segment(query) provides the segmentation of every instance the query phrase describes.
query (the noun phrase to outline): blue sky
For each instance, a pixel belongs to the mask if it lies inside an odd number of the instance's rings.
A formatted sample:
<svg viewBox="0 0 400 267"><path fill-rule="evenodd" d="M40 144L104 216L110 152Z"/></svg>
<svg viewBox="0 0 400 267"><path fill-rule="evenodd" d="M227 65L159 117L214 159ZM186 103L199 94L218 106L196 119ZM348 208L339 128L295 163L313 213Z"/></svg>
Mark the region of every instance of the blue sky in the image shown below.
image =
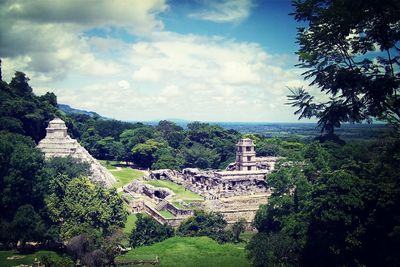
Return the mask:
<svg viewBox="0 0 400 267"><path fill-rule="evenodd" d="M296 27L300 25L288 14L293 11L290 1L280 0L216 0L176 1L154 0L137 1L117 0L112 1L98 0L95 5L80 1L44 0L28 1L22 0L0 2L0 17L4 23L0 24L0 56L3 60L3 75L8 81L16 70L25 71L31 79L31 84L37 94L53 91L58 97L59 102L78 108L95 111L102 115L123 120L155 120L173 118L206 121L287 122L298 121L293 109L285 104L288 87L307 86L308 82L301 77L302 70L294 66L297 62ZM316 88L310 88L311 92L317 93Z"/></svg>

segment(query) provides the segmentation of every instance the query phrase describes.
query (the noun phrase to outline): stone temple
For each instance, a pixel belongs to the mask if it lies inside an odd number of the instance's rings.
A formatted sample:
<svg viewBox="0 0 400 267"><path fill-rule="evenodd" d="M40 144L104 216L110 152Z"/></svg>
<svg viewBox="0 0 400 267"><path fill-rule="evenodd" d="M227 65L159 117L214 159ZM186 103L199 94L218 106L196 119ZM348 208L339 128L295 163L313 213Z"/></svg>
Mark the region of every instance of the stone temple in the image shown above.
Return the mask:
<svg viewBox="0 0 400 267"><path fill-rule="evenodd" d="M151 171L150 174L144 177L145 182L137 180L124 187L124 197L135 212L144 212L151 216L161 223L165 223L175 226L192 214L194 209L203 209L209 211L219 212L223 214L228 223L233 223L242 217L250 224L254 218L260 204L266 204L271 193L266 184L266 176L273 171L277 157L256 157L255 145L251 139L240 139L236 146L236 159L234 163L230 164L226 170L216 170L206 171L193 168L184 169L180 172L168 169ZM173 182L182 186L186 189L198 194L204 198L204 201L199 202L181 203L177 206L174 198L174 193L166 188L154 187L146 183L146 180L165 180ZM169 218L162 215L166 212L170 214Z"/></svg>
<svg viewBox="0 0 400 267"><path fill-rule="evenodd" d="M97 182L107 187L111 187L116 181L115 177L93 157L89 153L86 149L79 144L77 140L71 138L67 133L67 128L64 121L56 117L54 120L50 121L48 126L46 129L46 137L40 141L37 147L45 154L45 158L71 156L89 164L90 168L90 172L89 179L92 181Z"/></svg>

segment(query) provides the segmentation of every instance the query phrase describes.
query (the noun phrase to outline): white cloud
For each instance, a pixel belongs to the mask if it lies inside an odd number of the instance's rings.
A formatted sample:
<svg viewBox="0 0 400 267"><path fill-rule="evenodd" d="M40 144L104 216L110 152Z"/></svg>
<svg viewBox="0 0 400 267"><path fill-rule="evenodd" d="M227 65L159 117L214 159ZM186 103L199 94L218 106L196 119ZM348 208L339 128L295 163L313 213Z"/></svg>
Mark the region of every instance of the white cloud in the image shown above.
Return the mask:
<svg viewBox="0 0 400 267"><path fill-rule="evenodd" d="M129 82L125 80L122 80L118 82L118 86L123 89L128 89L130 88L130 84Z"/></svg>
<svg viewBox="0 0 400 267"><path fill-rule="evenodd" d="M78 108L95 111L104 116L127 120L147 120L173 118L180 118L192 120L227 121L290 121L294 119L293 109L284 105L288 91L286 87L304 84L298 69L285 67L293 61L294 56L269 54L260 44L236 41L219 36L203 36L192 34L179 34L162 30L162 22L158 20L157 14L167 9L165 2L160 0L148 1L115 1L121 4L113 6L114 1L100 1L93 7L78 8L78 1L59 1L55 5L43 0L33 1L4 1L0 6L0 19L8 23L1 24L0 55L3 60L4 76L10 78L14 70L22 70L28 74L36 93L55 92L59 102ZM247 17L251 5L250 1L219 1L216 9L202 18L217 21L237 21ZM111 36L104 37L84 35L88 31L95 27L119 27L140 36L139 40L130 44ZM38 12L48 15L43 17Z"/></svg>
<svg viewBox="0 0 400 267"><path fill-rule="evenodd" d="M41 78L43 80L63 80L73 71L95 76L114 75L121 73L123 66L122 62L104 60L96 54L115 49L122 44L114 39L87 37L86 32L95 29L107 30L113 28L122 28L128 32L140 36L150 35L155 30L160 30L164 27L162 21L156 16L168 8L165 0L130 1L122 0L100 0L90 4L85 4L77 0L66 1L62 0L38 0L34 1L18 0L8 0L0 2L0 30L1 34L0 43L0 57L12 64L23 57L23 64L13 65L13 67L24 66L23 70L33 79ZM5 79L10 78L6 72Z"/></svg>
<svg viewBox="0 0 400 267"><path fill-rule="evenodd" d="M189 17L202 20L210 21L218 23L239 22L243 20L249 16L252 5L251 0L224 0L220 1L216 0L203 0L204 10L196 12L189 14Z"/></svg>
<svg viewBox="0 0 400 267"><path fill-rule="evenodd" d="M32 1L20 0L4 1L2 15L8 18L14 18L23 21L45 25L64 24L70 24L79 27L85 28L118 26L119 27L124 27L135 34L149 34L155 29L163 29L163 22L157 19L157 15L169 8L164 0L129 1L125 0L96 0L95 2L84 4L79 0L72 0L68 1L62 0L38 0Z"/></svg>
<svg viewBox="0 0 400 267"><path fill-rule="evenodd" d="M155 82L159 80L160 78L157 72L153 70L154 69L150 66L146 67L141 67L136 71L133 74L133 79L137 81L150 81Z"/></svg>
<svg viewBox="0 0 400 267"><path fill-rule="evenodd" d="M215 121L290 121L294 119L292 109L284 104L288 93L287 86L305 85L298 69L285 69L280 61L283 56L268 54L259 44L242 42L218 37L208 37L193 35L183 35L166 32L153 33L150 39L134 43L120 51L124 64L116 75L103 77L104 82L92 79L81 85L54 88L60 103L66 103L78 108L95 111L105 116L128 120L148 120L174 118ZM119 57L104 61L110 63L121 60Z"/></svg>

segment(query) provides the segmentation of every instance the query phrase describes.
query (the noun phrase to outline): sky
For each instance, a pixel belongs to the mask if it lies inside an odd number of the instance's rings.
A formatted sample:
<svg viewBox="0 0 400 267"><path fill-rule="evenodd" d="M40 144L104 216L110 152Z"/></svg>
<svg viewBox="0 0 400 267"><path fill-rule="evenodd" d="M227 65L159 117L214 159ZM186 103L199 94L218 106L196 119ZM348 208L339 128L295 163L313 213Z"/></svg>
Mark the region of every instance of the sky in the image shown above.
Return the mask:
<svg viewBox="0 0 400 267"><path fill-rule="evenodd" d="M294 122L298 119L293 113L295 109L285 104L289 93L288 87L308 86L309 81L305 81L301 75L304 70L295 67L297 60L296 27L301 26L288 14L293 11L290 0L182 0L178 1L158 0L103 0L91 1L69 0L1 0L0 5L0 55L4 80L9 81L16 70L26 72L35 93L40 95L50 91L56 94L59 102L77 108L96 112L103 116L121 120L138 121L169 119L183 119L193 121L264 122ZM310 88L312 94L316 89Z"/></svg>

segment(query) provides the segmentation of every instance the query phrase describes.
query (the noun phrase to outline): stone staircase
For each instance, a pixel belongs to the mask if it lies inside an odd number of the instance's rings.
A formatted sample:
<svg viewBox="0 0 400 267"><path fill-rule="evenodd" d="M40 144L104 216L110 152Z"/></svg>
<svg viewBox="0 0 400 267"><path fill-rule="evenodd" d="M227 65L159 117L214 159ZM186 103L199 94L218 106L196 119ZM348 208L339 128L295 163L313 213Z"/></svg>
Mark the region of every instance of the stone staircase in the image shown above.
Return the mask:
<svg viewBox="0 0 400 267"><path fill-rule="evenodd" d="M162 210L168 203L168 201L164 199L162 201L157 204L154 208L158 211Z"/></svg>

